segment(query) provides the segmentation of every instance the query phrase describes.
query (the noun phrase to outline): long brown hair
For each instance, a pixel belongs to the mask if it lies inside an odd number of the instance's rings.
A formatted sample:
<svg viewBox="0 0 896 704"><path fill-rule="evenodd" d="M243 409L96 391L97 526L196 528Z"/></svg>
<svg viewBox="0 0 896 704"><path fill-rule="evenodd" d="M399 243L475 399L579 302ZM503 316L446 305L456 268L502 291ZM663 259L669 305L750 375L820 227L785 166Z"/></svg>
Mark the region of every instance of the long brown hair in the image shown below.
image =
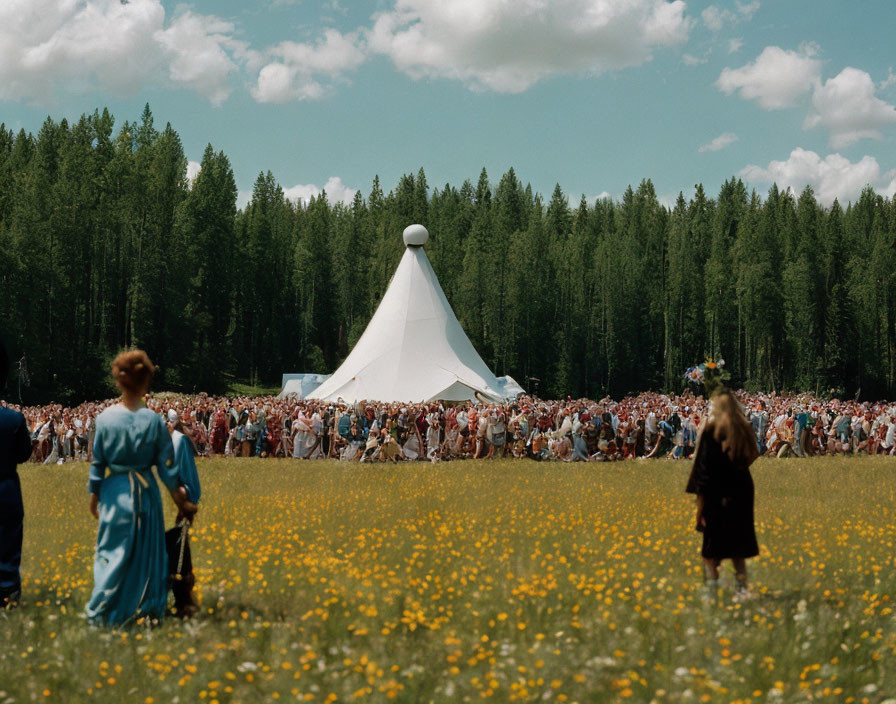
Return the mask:
<svg viewBox="0 0 896 704"><path fill-rule="evenodd" d="M755 434L751 425L745 416L737 399L730 390L726 389L713 396L711 416L702 432L711 432L731 461L744 460L748 466L759 456Z"/></svg>

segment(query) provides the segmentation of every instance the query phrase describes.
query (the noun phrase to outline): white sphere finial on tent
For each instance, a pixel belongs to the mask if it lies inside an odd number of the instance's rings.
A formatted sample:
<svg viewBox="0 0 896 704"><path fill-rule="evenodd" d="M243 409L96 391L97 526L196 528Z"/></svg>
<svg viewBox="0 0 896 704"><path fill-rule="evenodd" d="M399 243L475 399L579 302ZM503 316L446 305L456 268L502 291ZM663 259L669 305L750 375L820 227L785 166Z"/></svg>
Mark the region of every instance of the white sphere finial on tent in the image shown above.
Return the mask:
<svg viewBox="0 0 896 704"><path fill-rule="evenodd" d="M409 247L419 247L425 245L429 238L429 234L426 228L419 224L412 224L403 230L403 235L404 243Z"/></svg>

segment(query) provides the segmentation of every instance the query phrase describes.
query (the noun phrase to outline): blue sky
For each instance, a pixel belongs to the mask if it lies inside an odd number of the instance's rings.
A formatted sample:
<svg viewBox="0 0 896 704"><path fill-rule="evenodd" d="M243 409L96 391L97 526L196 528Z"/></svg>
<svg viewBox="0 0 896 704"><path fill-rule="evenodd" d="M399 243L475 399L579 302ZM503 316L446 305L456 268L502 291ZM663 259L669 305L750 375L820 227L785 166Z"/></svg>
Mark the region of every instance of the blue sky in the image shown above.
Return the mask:
<svg viewBox="0 0 896 704"><path fill-rule="evenodd" d="M0 122L36 132L47 115L73 118L107 105L120 122L137 118L148 101L160 126L169 120L181 136L189 160L198 161L207 142L230 156L244 203L258 171L271 170L290 196L306 198L325 186L331 198L350 199L356 188L366 195L376 173L387 190L404 174L424 167L430 186L475 180L484 165L494 183L512 165L520 178L547 195L558 182L574 203L582 195L619 197L627 185L651 178L665 203L701 182L714 195L722 181L735 174L764 194L772 181L798 191L811 184L822 203L853 200L867 183L890 196L896 191L896 51L892 42L896 4L886 0L845 3L832 0L674 0L258 0L198 0L188 4L163 0L9 0L0 5Z"/></svg>

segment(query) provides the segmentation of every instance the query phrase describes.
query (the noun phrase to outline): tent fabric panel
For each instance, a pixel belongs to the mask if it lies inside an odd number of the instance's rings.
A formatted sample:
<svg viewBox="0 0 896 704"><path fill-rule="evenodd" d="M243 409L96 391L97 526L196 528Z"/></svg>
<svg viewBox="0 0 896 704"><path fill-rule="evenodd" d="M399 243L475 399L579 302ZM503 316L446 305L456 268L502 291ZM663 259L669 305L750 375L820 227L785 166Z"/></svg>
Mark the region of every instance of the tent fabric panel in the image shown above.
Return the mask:
<svg viewBox="0 0 896 704"><path fill-rule="evenodd" d="M282 390L277 398L285 398L293 394L302 399L309 393L317 388L331 376L329 375L309 373L303 374L284 374L285 381Z"/></svg>
<svg viewBox="0 0 896 704"><path fill-rule="evenodd" d="M476 351L457 319L422 248L407 248L378 307L361 337L343 363L332 376L306 397L335 400L338 396L349 402L365 399L392 402L414 402L438 398L440 393L462 394L464 398L444 400L473 400L477 392L488 398L504 398L497 379Z"/></svg>

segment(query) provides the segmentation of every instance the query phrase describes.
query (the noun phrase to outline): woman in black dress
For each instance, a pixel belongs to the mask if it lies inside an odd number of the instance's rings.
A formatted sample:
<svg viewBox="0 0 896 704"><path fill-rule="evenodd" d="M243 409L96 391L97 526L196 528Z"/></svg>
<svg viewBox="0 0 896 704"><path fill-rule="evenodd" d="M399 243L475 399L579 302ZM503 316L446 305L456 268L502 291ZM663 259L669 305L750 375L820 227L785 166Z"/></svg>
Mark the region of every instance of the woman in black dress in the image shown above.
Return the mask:
<svg viewBox="0 0 896 704"><path fill-rule="evenodd" d="M747 584L746 559L759 554L754 525L754 486L749 467L758 455L755 434L731 391L724 390L713 398L711 416L701 430L692 471L685 491L696 495L697 508L696 529L703 533L702 552L706 581L711 587L718 581L720 564L723 559L731 559L735 568L738 592L745 592Z"/></svg>

